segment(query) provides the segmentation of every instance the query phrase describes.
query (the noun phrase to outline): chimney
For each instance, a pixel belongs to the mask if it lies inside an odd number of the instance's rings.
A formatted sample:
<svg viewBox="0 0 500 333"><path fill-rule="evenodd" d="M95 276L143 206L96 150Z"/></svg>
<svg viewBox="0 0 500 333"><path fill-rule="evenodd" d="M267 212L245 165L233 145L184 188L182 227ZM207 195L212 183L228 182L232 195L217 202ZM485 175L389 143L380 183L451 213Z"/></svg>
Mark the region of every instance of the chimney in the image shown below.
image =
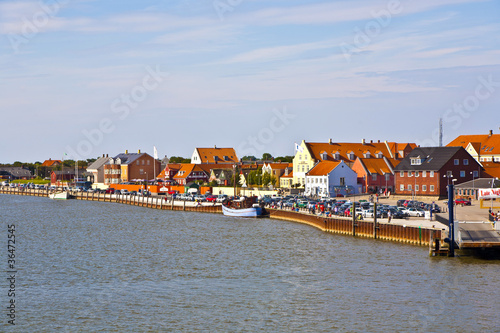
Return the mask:
<svg viewBox="0 0 500 333"><path fill-rule="evenodd" d="M140 155L141 152L139 148L138 152Z"/></svg>
<svg viewBox="0 0 500 333"><path fill-rule="evenodd" d="M105 154L103 154L102 157L105 157Z"/></svg>
<svg viewBox="0 0 500 333"><path fill-rule="evenodd" d="M490 138L493 134L493 130L490 130L489 133Z"/></svg>
<svg viewBox="0 0 500 333"><path fill-rule="evenodd" d="M373 140L370 140L370 143L373 143Z"/></svg>
<svg viewBox="0 0 500 333"><path fill-rule="evenodd" d="M328 142L330 145L333 144L331 137Z"/></svg>
<svg viewBox="0 0 500 333"><path fill-rule="evenodd" d="M380 140L378 140L378 143L380 143Z"/></svg>
<svg viewBox="0 0 500 333"><path fill-rule="evenodd" d="M125 150L125 154L128 154L128 150Z"/></svg>
<svg viewBox="0 0 500 333"><path fill-rule="evenodd" d="M217 149L216 145L214 145L214 149Z"/></svg>
<svg viewBox="0 0 500 333"><path fill-rule="evenodd" d="M365 143L365 139L362 139L362 143L364 146Z"/></svg>
<svg viewBox="0 0 500 333"><path fill-rule="evenodd" d="M109 157L107 153L106 156L107 157Z"/></svg>

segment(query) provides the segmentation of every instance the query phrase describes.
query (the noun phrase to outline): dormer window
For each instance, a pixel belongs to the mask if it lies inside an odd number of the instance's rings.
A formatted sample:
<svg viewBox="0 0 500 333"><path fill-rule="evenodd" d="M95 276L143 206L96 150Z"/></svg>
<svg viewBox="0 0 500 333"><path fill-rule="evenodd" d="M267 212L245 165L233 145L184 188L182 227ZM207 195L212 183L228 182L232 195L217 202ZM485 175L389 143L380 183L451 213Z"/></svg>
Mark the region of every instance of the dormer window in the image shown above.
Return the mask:
<svg viewBox="0 0 500 333"><path fill-rule="evenodd" d="M321 157L322 160L327 160L328 156L326 155L329 155L325 152L321 152L320 156L321 154Z"/></svg>
<svg viewBox="0 0 500 333"><path fill-rule="evenodd" d="M367 151L363 153L364 158L370 158L371 156L370 151Z"/></svg>
<svg viewBox="0 0 500 333"><path fill-rule="evenodd" d="M117 158L115 162L117 164L121 164L121 159L119 158Z"/></svg>
<svg viewBox="0 0 500 333"><path fill-rule="evenodd" d="M378 152L375 154L376 158L382 158L383 156L384 155L380 152Z"/></svg>
<svg viewBox="0 0 500 333"><path fill-rule="evenodd" d="M422 164L424 160L419 156L415 157L411 157L410 159L411 163L411 165L420 165Z"/></svg>
<svg viewBox="0 0 500 333"><path fill-rule="evenodd" d="M338 151L334 153L333 156L335 160L339 160L340 158L340 154Z"/></svg>
<svg viewBox="0 0 500 333"><path fill-rule="evenodd" d="M348 153L348 157L350 160L354 160L355 158L355 156L354 151L353 153L352 151Z"/></svg>
<svg viewBox="0 0 500 333"><path fill-rule="evenodd" d="M229 157L228 156L224 156L224 160L227 161L229 161Z"/></svg>
<svg viewBox="0 0 500 333"><path fill-rule="evenodd" d="M113 165L114 163L114 159L112 158L109 159L109 164Z"/></svg>

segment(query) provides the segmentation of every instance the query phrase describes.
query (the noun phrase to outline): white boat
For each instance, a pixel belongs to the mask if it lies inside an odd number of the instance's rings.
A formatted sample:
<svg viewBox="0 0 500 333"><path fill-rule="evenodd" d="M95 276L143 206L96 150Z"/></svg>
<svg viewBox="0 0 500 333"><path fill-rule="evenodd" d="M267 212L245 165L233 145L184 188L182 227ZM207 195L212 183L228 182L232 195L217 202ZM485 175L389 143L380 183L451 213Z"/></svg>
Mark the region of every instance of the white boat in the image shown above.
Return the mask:
<svg viewBox="0 0 500 333"><path fill-rule="evenodd" d="M222 205L222 209L223 213L226 216L239 217L257 217L262 216L262 209L261 207L239 208L231 208L227 207L224 205Z"/></svg>
<svg viewBox="0 0 500 333"><path fill-rule="evenodd" d="M60 200L64 200L69 199L69 192L65 191L61 192L50 193L49 196L50 199Z"/></svg>

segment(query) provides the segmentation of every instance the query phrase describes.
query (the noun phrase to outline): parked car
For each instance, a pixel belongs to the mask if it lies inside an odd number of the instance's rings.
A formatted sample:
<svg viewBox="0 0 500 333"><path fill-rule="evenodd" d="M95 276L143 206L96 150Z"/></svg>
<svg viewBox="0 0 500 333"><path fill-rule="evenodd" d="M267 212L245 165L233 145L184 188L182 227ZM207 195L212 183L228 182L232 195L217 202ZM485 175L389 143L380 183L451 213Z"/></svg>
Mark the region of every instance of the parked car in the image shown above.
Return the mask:
<svg viewBox="0 0 500 333"><path fill-rule="evenodd" d="M209 202L216 202L216 201L218 197L214 195L209 195L206 197L206 201Z"/></svg>
<svg viewBox="0 0 500 333"><path fill-rule="evenodd" d="M415 217L423 217L425 214L426 213L422 210L417 208L411 207L406 209L406 214L407 212L408 216Z"/></svg>
<svg viewBox="0 0 500 333"><path fill-rule="evenodd" d="M115 193L115 189L113 188L109 188L105 190L105 193L108 194L113 194Z"/></svg>
<svg viewBox="0 0 500 333"><path fill-rule="evenodd" d="M216 202L221 203L227 199L228 197L227 195L221 194L222 195L217 196Z"/></svg>
<svg viewBox="0 0 500 333"><path fill-rule="evenodd" d="M365 218L373 218L375 217L375 213L373 208L369 208L367 209L363 209L362 212L362 216ZM381 213L378 209L377 212L377 217L381 217ZM358 208L355 209L358 211Z"/></svg>
<svg viewBox="0 0 500 333"><path fill-rule="evenodd" d="M467 199L463 198L459 198L455 200L455 204L458 205L463 205L461 206L467 205L465 206L471 205L471 201Z"/></svg>

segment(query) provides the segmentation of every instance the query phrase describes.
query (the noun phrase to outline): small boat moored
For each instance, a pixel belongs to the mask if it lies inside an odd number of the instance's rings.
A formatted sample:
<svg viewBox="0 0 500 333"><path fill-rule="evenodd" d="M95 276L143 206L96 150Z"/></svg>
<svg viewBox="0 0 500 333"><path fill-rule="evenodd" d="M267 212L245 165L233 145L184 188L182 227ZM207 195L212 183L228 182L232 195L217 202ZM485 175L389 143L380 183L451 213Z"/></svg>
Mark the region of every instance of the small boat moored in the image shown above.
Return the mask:
<svg viewBox="0 0 500 333"><path fill-rule="evenodd" d="M64 200L69 199L69 192L65 191L60 192L50 193L49 196L50 199L60 200Z"/></svg>
<svg viewBox="0 0 500 333"><path fill-rule="evenodd" d="M264 212L265 210L256 203L256 197L246 198L248 197L243 197L239 200L233 200L227 201L222 204L222 211L225 216L240 217L261 217L265 215Z"/></svg>

